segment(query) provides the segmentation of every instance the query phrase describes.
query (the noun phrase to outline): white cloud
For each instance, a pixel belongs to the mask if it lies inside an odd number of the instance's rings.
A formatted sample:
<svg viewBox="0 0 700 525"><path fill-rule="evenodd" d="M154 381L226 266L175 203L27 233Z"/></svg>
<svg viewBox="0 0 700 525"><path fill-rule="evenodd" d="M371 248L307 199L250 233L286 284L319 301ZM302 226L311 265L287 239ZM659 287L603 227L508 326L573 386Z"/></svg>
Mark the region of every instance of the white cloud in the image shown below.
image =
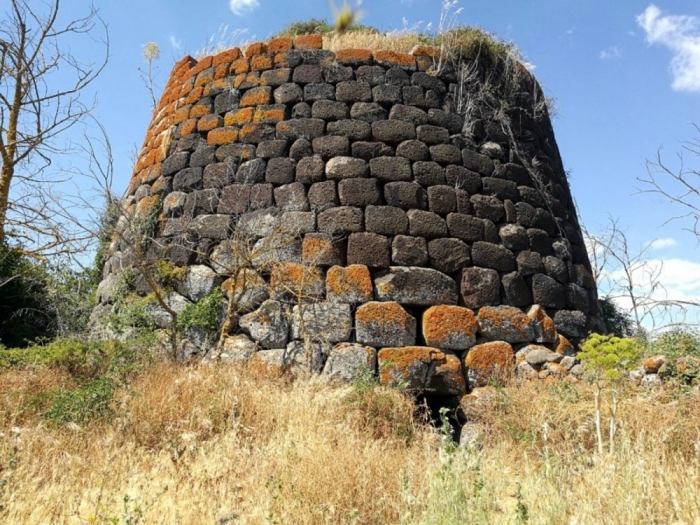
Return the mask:
<svg viewBox="0 0 700 525"><path fill-rule="evenodd" d="M661 44L672 50L671 70L673 77L672 87L674 90L700 92L700 19L694 16L684 15L662 15L661 10L652 3L644 12L636 17L637 24L643 29L646 35L646 41L650 44Z"/></svg>
<svg viewBox="0 0 700 525"><path fill-rule="evenodd" d="M175 50L180 50L182 45L182 41L177 39L174 35L170 35L169 37L169 41L171 45L171 47Z"/></svg>
<svg viewBox="0 0 700 525"><path fill-rule="evenodd" d="M250 12L259 7L259 0L229 0L229 4L230 8L234 15L241 16L245 15L246 13Z"/></svg>
<svg viewBox="0 0 700 525"><path fill-rule="evenodd" d="M676 246L678 242L673 238L660 238L652 241L648 244L649 248L653 250L657 250L669 247Z"/></svg>
<svg viewBox="0 0 700 525"><path fill-rule="evenodd" d="M622 53L617 46L614 46L600 52L600 59L603 60L618 59L622 57Z"/></svg>

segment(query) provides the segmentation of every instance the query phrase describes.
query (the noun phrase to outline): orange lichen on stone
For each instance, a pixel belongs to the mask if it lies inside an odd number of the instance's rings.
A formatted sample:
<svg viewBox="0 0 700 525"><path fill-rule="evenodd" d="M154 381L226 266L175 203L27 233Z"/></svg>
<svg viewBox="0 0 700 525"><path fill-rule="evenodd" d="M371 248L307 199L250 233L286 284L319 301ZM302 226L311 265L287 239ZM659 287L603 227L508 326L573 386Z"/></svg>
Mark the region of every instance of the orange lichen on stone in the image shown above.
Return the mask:
<svg viewBox="0 0 700 525"><path fill-rule="evenodd" d="M213 81L214 79L214 69L207 69L197 75L195 82L195 87L199 86L203 86Z"/></svg>
<svg viewBox="0 0 700 525"><path fill-rule="evenodd" d="M272 54L276 53L285 52L291 50L293 46L293 42L292 38L282 37L271 39L267 44L267 51Z"/></svg>
<svg viewBox="0 0 700 525"><path fill-rule="evenodd" d="M430 46L423 46L417 45L411 50L409 54L415 57L428 57L436 59L440 57L440 49Z"/></svg>
<svg viewBox="0 0 700 525"><path fill-rule="evenodd" d="M528 316L524 314L519 310L515 308L504 310L504 307L496 306L498 307L487 306L481 308L478 313L479 320L487 321L495 327L501 328L507 325L517 329L525 329L530 326L531 320ZM512 311L513 315L510 315Z"/></svg>
<svg viewBox="0 0 700 525"><path fill-rule="evenodd" d="M575 355L575 348L571 342L567 338L560 334L558 336L558 340L554 349L555 352L562 355Z"/></svg>
<svg viewBox="0 0 700 525"><path fill-rule="evenodd" d="M270 87L259 87L257 88L252 88L245 92L240 101L240 107L246 107L269 104L272 99L272 91Z"/></svg>
<svg viewBox="0 0 700 525"><path fill-rule="evenodd" d="M661 367L665 362L666 358L662 355L655 355L657 356L652 356L646 359L642 362L642 366L646 374L653 374L658 372Z"/></svg>
<svg viewBox="0 0 700 525"><path fill-rule="evenodd" d="M435 392L439 394L464 395L466 391L466 383L459 358L451 352L443 352L437 349L428 347L409 346L398 348L385 348L379 351L378 356L380 384L387 385L408 384L408 388Z"/></svg>
<svg viewBox="0 0 700 525"><path fill-rule="evenodd" d="M230 89L233 85L232 79L228 78L222 78L214 81L204 86L203 95L208 97L212 91L219 91L219 92Z"/></svg>
<svg viewBox="0 0 700 525"><path fill-rule="evenodd" d="M557 333L554 322L547 314L545 310L539 305L533 305L528 312L528 317L536 322L537 342L548 343L554 343L557 337Z"/></svg>
<svg viewBox="0 0 700 525"><path fill-rule="evenodd" d="M236 60L231 63L230 69L230 73L236 75L246 73L250 71L249 62L248 58L241 58Z"/></svg>
<svg viewBox="0 0 700 525"><path fill-rule="evenodd" d="M159 207L161 204L161 195L150 195L152 196L145 197L138 202L136 206L136 214L140 216L144 216L148 214L155 208Z"/></svg>
<svg viewBox="0 0 700 525"><path fill-rule="evenodd" d="M220 80L228 76L229 74L230 64L221 64L215 67L214 76L214 80Z"/></svg>
<svg viewBox="0 0 700 525"><path fill-rule="evenodd" d="M400 53L393 51L383 50L381 51L374 51L373 54L374 61L381 65L388 67L392 67L396 66L408 69L416 69L416 61L414 57L406 53Z"/></svg>
<svg viewBox="0 0 700 525"><path fill-rule="evenodd" d="M229 127L224 127L210 130L207 135L207 145L223 145L233 143L238 139L239 131L237 128Z"/></svg>
<svg viewBox="0 0 700 525"><path fill-rule="evenodd" d="M265 70L272 69L273 65L273 57L268 54L261 54L251 58L251 70L256 71L261 71Z"/></svg>
<svg viewBox="0 0 700 525"><path fill-rule="evenodd" d="M191 90L185 99L186 104L192 104L196 102L202 98L204 89L203 86L199 86Z"/></svg>
<svg viewBox="0 0 700 525"><path fill-rule="evenodd" d="M466 367L470 383L470 386L483 386L492 381L504 384L513 376L515 364L515 358L513 349L511 345L505 342L495 341L474 346L467 353L464 359L464 366Z"/></svg>
<svg viewBox="0 0 700 525"><path fill-rule="evenodd" d="M336 61L341 64L348 65L371 64L373 60L372 51L365 49L344 49L336 52Z"/></svg>
<svg viewBox="0 0 700 525"><path fill-rule="evenodd" d="M245 56L250 57L262 54L267 53L267 44L262 42L256 42L249 44L245 51Z"/></svg>
<svg viewBox="0 0 700 525"><path fill-rule="evenodd" d="M274 55L274 64L276 67L280 67L284 68L291 67L292 63L289 59L289 52L282 52ZM295 64L298 57L294 60Z"/></svg>
<svg viewBox="0 0 700 525"><path fill-rule="evenodd" d="M333 266L328 270L326 278L326 287L328 300L336 300L351 303L366 302L372 300L373 296L372 282L369 270L366 265L351 265L347 267Z"/></svg>
<svg viewBox="0 0 700 525"><path fill-rule="evenodd" d="M197 104L192 106L189 113L189 118L193 118L202 117L211 113L211 107L205 104Z"/></svg>
<svg viewBox="0 0 700 525"><path fill-rule="evenodd" d="M195 59L190 56L185 56L174 64L172 76L176 78L183 82L186 80L182 77L187 73L195 67L197 63Z"/></svg>
<svg viewBox="0 0 700 525"><path fill-rule="evenodd" d="M370 302L359 307L356 313L356 321L365 323L374 322L385 324L392 323L404 329L413 319L399 303L390 301L385 302Z"/></svg>
<svg viewBox="0 0 700 525"><path fill-rule="evenodd" d="M306 263L317 264L321 261L334 257L336 251L331 238L317 236L313 237L304 237L302 244L302 260Z"/></svg>
<svg viewBox="0 0 700 525"><path fill-rule="evenodd" d="M270 276L270 286L271 294L278 298L286 298L300 302L320 298L325 290L325 281L321 272L318 268L296 263L275 263Z"/></svg>
<svg viewBox="0 0 700 525"><path fill-rule="evenodd" d="M265 134L266 130L265 131L266 125L262 123L250 123L242 126L239 133L239 138L240 142L255 143L259 141L259 137Z"/></svg>
<svg viewBox="0 0 700 525"><path fill-rule="evenodd" d="M209 131L213 130L222 126L223 124L223 118L218 115L211 114L203 117L198 121L197 129L202 132Z"/></svg>
<svg viewBox="0 0 700 525"><path fill-rule="evenodd" d="M243 73L235 76L233 80L233 87L238 89L245 83L247 88L258 86L260 83L259 72L252 72L250 73Z"/></svg>
<svg viewBox="0 0 700 525"><path fill-rule="evenodd" d="M224 118L224 126L240 126L244 124L252 122L254 113L254 108L250 107L246 108L240 109L227 113Z"/></svg>
<svg viewBox="0 0 700 525"><path fill-rule="evenodd" d="M298 36L294 38L294 45L295 49L299 50L303 50L322 49L323 44L323 40L322 35L316 34L310 34L308 35L304 35Z"/></svg>
<svg viewBox="0 0 700 525"><path fill-rule="evenodd" d="M242 56L241 50L237 47L235 47L219 53L212 58L212 65L216 67L222 65L226 65L238 59Z"/></svg>
<svg viewBox="0 0 700 525"><path fill-rule="evenodd" d="M194 74L196 75L201 72L211 67L212 66L213 56L207 56L198 61L196 65L193 70Z"/></svg>
<svg viewBox="0 0 700 525"><path fill-rule="evenodd" d="M275 124L284 120L285 120L285 109L278 107L262 107L260 106L256 108L254 115L253 121L257 123L268 124Z"/></svg>
<svg viewBox="0 0 700 525"><path fill-rule="evenodd" d="M466 350L475 344L478 325L476 318L471 310L463 307L446 305L437 305L430 308L424 312L422 329L426 345L453 350Z"/></svg>
<svg viewBox="0 0 700 525"><path fill-rule="evenodd" d="M268 85L270 80L274 79L273 85L279 85L287 80L289 74L287 70L274 70L267 74L268 76L261 78L260 85L264 86Z"/></svg>
<svg viewBox="0 0 700 525"><path fill-rule="evenodd" d="M178 109L173 113L172 118L172 124L178 124L190 118L189 116L190 110L192 106L188 104Z"/></svg>

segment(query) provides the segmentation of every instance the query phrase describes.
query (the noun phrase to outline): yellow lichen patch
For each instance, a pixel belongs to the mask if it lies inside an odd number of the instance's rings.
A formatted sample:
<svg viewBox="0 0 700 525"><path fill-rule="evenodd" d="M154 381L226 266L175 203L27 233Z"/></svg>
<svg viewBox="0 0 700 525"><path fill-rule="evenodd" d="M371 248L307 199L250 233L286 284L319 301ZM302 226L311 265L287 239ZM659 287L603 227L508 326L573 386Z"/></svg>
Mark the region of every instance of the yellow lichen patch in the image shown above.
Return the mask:
<svg viewBox="0 0 700 525"><path fill-rule="evenodd" d="M217 66L216 65L214 76L214 81L217 81L223 79L229 75L230 64L221 64Z"/></svg>
<svg viewBox="0 0 700 525"><path fill-rule="evenodd" d="M179 134L183 137L189 135L197 130L198 119L188 119L183 123Z"/></svg>
<svg viewBox="0 0 700 525"><path fill-rule="evenodd" d="M303 50L322 49L323 45L323 39L322 35L314 34L298 36L294 39L294 45L295 49L299 50Z"/></svg>
<svg viewBox="0 0 700 525"><path fill-rule="evenodd" d="M289 74L287 70L275 70L267 74L269 76L260 79L260 85L264 86L268 85L271 80L274 80L273 85L278 85L286 81Z"/></svg>
<svg viewBox="0 0 700 525"><path fill-rule="evenodd" d="M283 108L275 107L270 108L262 107L258 107L255 111L253 121L257 123L268 124L275 124L284 120L285 120L285 111Z"/></svg>
<svg viewBox="0 0 700 525"><path fill-rule="evenodd" d="M334 266L328 270L326 278L326 284L327 294L329 299L333 298L350 303L370 301L373 297L372 282L369 270L365 265L351 265L347 267Z"/></svg>
<svg viewBox="0 0 700 525"><path fill-rule="evenodd" d="M206 104L197 104L192 106L189 113L189 118L195 118L202 117L211 113L211 107Z"/></svg>
<svg viewBox="0 0 700 525"><path fill-rule="evenodd" d="M240 126L244 124L252 122L254 114L254 108L250 107L251 108L246 108L240 109L227 113L224 118L224 126Z"/></svg>
<svg viewBox="0 0 700 525"><path fill-rule="evenodd" d="M195 87L202 86L206 85L214 80L214 69L208 70L202 72L197 75L195 82Z"/></svg>
<svg viewBox="0 0 700 525"><path fill-rule="evenodd" d="M259 72L254 72L250 73L243 73L236 76L233 80L233 87L240 88L244 83L249 85L246 87L256 86L260 84Z"/></svg>
<svg viewBox="0 0 700 525"><path fill-rule="evenodd" d="M261 54L251 58L251 69L254 71L261 71L265 70L272 69L273 65L273 60L271 55L265 54Z"/></svg>
<svg viewBox="0 0 700 525"><path fill-rule="evenodd" d="M213 130L223 125L223 118L218 115L208 114L210 115L206 115L199 120L197 126L198 131L204 132Z"/></svg>
<svg viewBox="0 0 700 525"><path fill-rule="evenodd" d="M189 92L184 101L188 104L192 104L198 101L202 98L204 89L202 86L198 86Z"/></svg>
<svg viewBox="0 0 700 525"><path fill-rule="evenodd" d="M404 68L413 69L416 67L416 61L414 57L406 53L399 53L394 51L382 50L382 51L373 51L373 58L378 64L389 67L393 67L396 66Z"/></svg>
<svg viewBox="0 0 700 525"><path fill-rule="evenodd" d="M423 315L423 334L427 345L436 347L457 350L464 350L474 345L478 324L475 316L471 310L463 307L446 305L439 305L428 308Z"/></svg>
<svg viewBox="0 0 700 525"><path fill-rule="evenodd" d="M325 282L322 273L318 268L296 263L275 263L273 267L270 278L270 289L275 298L285 298L299 302L302 302L322 296L325 289Z"/></svg>
<svg viewBox="0 0 700 525"><path fill-rule="evenodd" d="M178 124L188 119L191 107L189 104L178 109L173 113L172 120L172 124Z"/></svg>
<svg viewBox="0 0 700 525"><path fill-rule="evenodd" d="M213 56L208 56L203 58L194 66L193 71L195 75L207 69L212 66Z"/></svg>
<svg viewBox="0 0 700 525"><path fill-rule="evenodd" d="M409 315L399 303L395 302L370 302L358 307L355 318L357 323L369 323L374 322L382 325L393 324L398 328L405 330L413 320L413 317Z"/></svg>
<svg viewBox="0 0 700 525"><path fill-rule="evenodd" d="M567 338L560 334L559 333L557 343L554 351L559 354L564 355L572 355L575 353L575 349L573 345Z"/></svg>
<svg viewBox="0 0 700 525"><path fill-rule="evenodd" d="M269 41L267 45L267 49L268 53L276 53L285 52L291 50L293 46L293 41L291 38L283 37L278 37L280 38L275 38Z"/></svg>
<svg viewBox="0 0 700 525"><path fill-rule="evenodd" d="M380 383L386 385L404 384L409 388L435 392L441 394L462 395L466 393L466 383L459 358L451 352L443 352L437 349L429 347L410 346L398 348L384 348L378 353Z"/></svg>
<svg viewBox="0 0 700 525"><path fill-rule="evenodd" d="M226 127L210 130L207 135L207 141L208 145L222 145L229 144L235 142L238 138L239 132L238 128Z"/></svg>
<svg viewBox="0 0 700 525"><path fill-rule="evenodd" d="M253 88L248 90L241 99L240 104L241 107L247 107L259 105L265 105L271 103L272 93L270 87L261 87L259 88Z"/></svg>
<svg viewBox="0 0 700 525"><path fill-rule="evenodd" d="M262 54L267 53L267 44L262 42L255 42L247 46L245 52L245 56L250 57Z"/></svg>
<svg viewBox="0 0 700 525"><path fill-rule="evenodd" d="M499 341L495 341L482 344L475 346L468 351L464 360L464 364L468 371L468 375L472 386L483 386L493 381L502 384L506 383L513 375L515 363L514 352L510 344Z"/></svg>
<svg viewBox="0 0 700 525"><path fill-rule="evenodd" d="M313 236L309 236L304 238L302 245L302 258L305 263L318 264L331 258L335 258L335 250L332 241L329 237Z"/></svg>
<svg viewBox="0 0 700 525"><path fill-rule="evenodd" d="M236 75L246 73L250 71L249 60L246 58L241 58L236 60L231 63L230 70L230 74Z"/></svg>

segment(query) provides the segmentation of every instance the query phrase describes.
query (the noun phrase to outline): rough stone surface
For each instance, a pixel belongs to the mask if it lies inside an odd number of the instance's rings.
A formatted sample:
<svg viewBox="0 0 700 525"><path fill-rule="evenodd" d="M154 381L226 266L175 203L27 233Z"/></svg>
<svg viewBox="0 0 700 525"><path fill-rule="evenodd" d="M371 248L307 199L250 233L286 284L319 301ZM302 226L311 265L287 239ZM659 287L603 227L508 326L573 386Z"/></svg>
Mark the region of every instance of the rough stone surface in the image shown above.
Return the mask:
<svg viewBox="0 0 700 525"><path fill-rule="evenodd" d="M359 343L378 348L397 346L410 346L415 344L416 338L416 319L410 315L397 302L369 302L357 308L355 319L356 340Z"/></svg>
<svg viewBox="0 0 700 525"><path fill-rule="evenodd" d="M352 318L349 304L334 303L320 303L296 305L293 310L292 325L292 335L293 339L308 341L320 341L333 343L347 341L350 337L352 326Z"/></svg>
<svg viewBox="0 0 700 525"><path fill-rule="evenodd" d="M467 391L465 379L462 373L460 360L455 354L447 350L442 351L435 348L410 346L402 348L384 348L379 351L378 357L380 384L392 386L403 385L410 389L441 395L464 395Z"/></svg>
<svg viewBox="0 0 700 525"><path fill-rule="evenodd" d="M427 306L442 304L453 305L457 303L458 296L456 282L446 275L434 269L395 266L382 273L374 279L375 295L378 300L385 301L395 301L402 304Z"/></svg>
<svg viewBox="0 0 700 525"><path fill-rule="evenodd" d="M483 335L493 341L497 340L512 343L526 343L535 341L535 332L531 318L517 308L509 306L485 306L480 309L477 317L479 325L480 331Z"/></svg>
<svg viewBox="0 0 700 525"><path fill-rule="evenodd" d="M424 339L427 345L442 349L457 350L466 350L475 345L479 327L476 317L470 309L457 306L439 305L428 308L423 314L422 321L422 331Z"/></svg>
<svg viewBox="0 0 700 525"><path fill-rule="evenodd" d="M270 349L278 349L286 347L289 336L289 326L287 315L282 304L278 301L268 300L263 303L257 310L241 317L239 324L253 340L257 341L262 347Z"/></svg>
<svg viewBox="0 0 700 525"><path fill-rule="evenodd" d="M482 268L471 267L462 270L461 285L460 293L463 304L468 308L474 309L478 309L484 306L492 306L500 304L500 279L498 274L495 270Z"/></svg>
<svg viewBox="0 0 700 525"><path fill-rule="evenodd" d="M377 366L377 352L375 348L354 343L339 343L333 347L324 366L322 374L323 376L333 380L338 380L349 383L356 379L364 377L369 373L375 373Z"/></svg>
<svg viewBox="0 0 700 525"><path fill-rule="evenodd" d="M495 341L477 345L471 348L466 354L464 358L464 366L467 372L467 376L468 384L470 389L481 387L494 382L504 384L513 376L515 367L515 357L513 349L511 345L505 342L499 341Z"/></svg>
<svg viewBox="0 0 700 525"><path fill-rule="evenodd" d="M328 301L352 304L369 302L373 299L373 287L370 273L368 267L363 265L350 265L346 267L338 266L334 266L329 269L326 276L326 291Z"/></svg>

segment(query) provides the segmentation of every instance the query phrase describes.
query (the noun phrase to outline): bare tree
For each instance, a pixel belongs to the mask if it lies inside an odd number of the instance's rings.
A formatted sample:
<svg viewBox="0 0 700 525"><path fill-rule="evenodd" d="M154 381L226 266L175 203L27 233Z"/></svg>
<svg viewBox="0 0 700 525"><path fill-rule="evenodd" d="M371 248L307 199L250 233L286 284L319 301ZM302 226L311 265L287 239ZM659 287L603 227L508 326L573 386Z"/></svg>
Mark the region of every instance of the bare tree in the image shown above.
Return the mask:
<svg viewBox="0 0 700 525"><path fill-rule="evenodd" d="M6 245L10 238L28 256L38 261L45 261L47 257L75 248L76 235L88 240L89 233L81 230L69 205L51 188L69 179L69 174L60 175L49 170L56 157L72 150L71 143L59 140L68 130L83 122L93 109L94 101L84 102L85 91L105 67L109 49L106 25L92 6L86 16L63 24L59 22L60 0L48 0L44 3L28 0L11 0L9 9L0 22L0 156L2 163L0 170L0 245ZM85 38L98 43L104 50L104 56L95 62L83 62L69 51L76 38Z"/></svg>

